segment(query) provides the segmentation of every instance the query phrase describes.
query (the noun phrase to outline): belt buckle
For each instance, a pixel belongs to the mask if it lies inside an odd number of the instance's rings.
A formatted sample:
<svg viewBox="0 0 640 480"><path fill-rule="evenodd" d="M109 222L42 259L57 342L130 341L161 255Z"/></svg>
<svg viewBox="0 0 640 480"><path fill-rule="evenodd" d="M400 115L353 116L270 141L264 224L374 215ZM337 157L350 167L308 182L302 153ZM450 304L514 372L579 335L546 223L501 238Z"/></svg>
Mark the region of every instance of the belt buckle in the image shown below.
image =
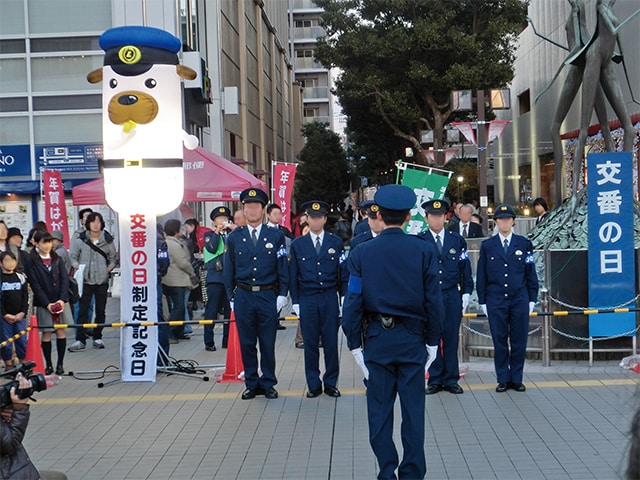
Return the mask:
<svg viewBox="0 0 640 480"><path fill-rule="evenodd" d="M393 316L387 316L379 315L379 317L382 327L387 330L393 329L395 325L395 320Z"/></svg>
<svg viewBox="0 0 640 480"><path fill-rule="evenodd" d="M260 286L252 285L251 287L251 291L254 292L259 292L260 290Z"/></svg>

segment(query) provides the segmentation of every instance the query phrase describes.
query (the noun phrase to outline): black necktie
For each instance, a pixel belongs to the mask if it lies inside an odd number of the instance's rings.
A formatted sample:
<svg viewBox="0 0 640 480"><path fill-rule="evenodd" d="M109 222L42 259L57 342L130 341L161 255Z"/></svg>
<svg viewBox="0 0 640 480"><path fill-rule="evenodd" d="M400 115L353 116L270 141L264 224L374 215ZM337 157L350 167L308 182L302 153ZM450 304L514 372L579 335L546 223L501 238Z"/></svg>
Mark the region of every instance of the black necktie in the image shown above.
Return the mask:
<svg viewBox="0 0 640 480"><path fill-rule="evenodd" d="M507 239L504 239L503 246L504 244L504 250L505 254L507 254L508 250L509 243Z"/></svg>
<svg viewBox="0 0 640 480"><path fill-rule="evenodd" d="M256 246L258 241L257 234L257 229L253 229L251 234L252 240L254 247Z"/></svg>
<svg viewBox="0 0 640 480"><path fill-rule="evenodd" d="M441 253L442 255L443 245L441 241L440 236L440 235L436 235L436 244L440 255Z"/></svg>
<svg viewBox="0 0 640 480"><path fill-rule="evenodd" d="M318 235L316 238L315 245L315 249L318 256L320 254L321 246L320 238Z"/></svg>
<svg viewBox="0 0 640 480"><path fill-rule="evenodd" d="M467 224L464 224L463 226L463 230L462 234L463 238L467 238L468 237L467 228Z"/></svg>

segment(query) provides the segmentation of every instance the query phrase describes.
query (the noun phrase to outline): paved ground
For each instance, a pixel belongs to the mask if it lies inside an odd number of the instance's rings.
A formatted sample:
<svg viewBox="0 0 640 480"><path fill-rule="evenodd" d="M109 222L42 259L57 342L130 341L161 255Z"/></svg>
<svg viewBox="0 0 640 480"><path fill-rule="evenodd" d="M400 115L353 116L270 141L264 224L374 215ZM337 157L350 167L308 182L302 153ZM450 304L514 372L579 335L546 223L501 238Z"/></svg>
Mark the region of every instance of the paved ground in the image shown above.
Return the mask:
<svg viewBox="0 0 640 480"><path fill-rule="evenodd" d="M239 396L244 387L239 383L222 384L160 373L155 383L116 383L99 389L96 384L119 375L82 374L79 379L65 376L59 385L38 394L25 444L38 468L62 470L72 479L373 479L376 474L376 463L368 444L365 396L360 374L342 341L340 388L344 396L336 400L324 395L316 399L305 398L302 350L293 347L296 322L288 322L287 330L278 332L277 359L280 399L242 401ZM615 363L600 363L590 368L581 362L556 362L548 369L530 361L525 368L526 393L496 394L492 360L473 359L462 383L466 393L457 396L444 392L427 397L427 445L428 478L471 479L618 479L625 470L629 423L637 403L638 374L620 370ZM118 331L105 331L106 349L67 354L67 371L101 370L118 363ZM208 353L203 348L202 327L196 327L193 339L170 347L173 358L191 359L203 364L216 364L225 362L226 349ZM110 300L109 312L116 312L115 301ZM216 342L220 344L221 329L216 329Z"/></svg>

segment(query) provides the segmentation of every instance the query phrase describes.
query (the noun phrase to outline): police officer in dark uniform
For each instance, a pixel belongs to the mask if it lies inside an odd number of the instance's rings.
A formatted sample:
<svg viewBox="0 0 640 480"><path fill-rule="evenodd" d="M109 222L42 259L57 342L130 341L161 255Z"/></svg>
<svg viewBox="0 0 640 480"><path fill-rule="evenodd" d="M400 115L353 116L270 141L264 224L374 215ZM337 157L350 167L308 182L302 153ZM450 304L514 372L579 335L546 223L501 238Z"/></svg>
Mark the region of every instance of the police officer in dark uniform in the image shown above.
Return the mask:
<svg viewBox="0 0 640 480"><path fill-rule="evenodd" d="M310 229L309 234L296 239L291 243L290 276L290 290L294 312L299 316L304 344L305 372L308 389L307 398L317 398L323 391L322 386L324 382L324 393L332 397L340 397L340 392L336 386L339 373L338 337L339 323L339 302L346 292L348 277L348 273L343 242L339 237L324 230L330 205L325 202L317 200L304 203L301 208L306 212ZM319 342L320 338L324 349L325 371L322 381L320 380L319 359Z"/></svg>
<svg viewBox="0 0 640 480"><path fill-rule="evenodd" d="M426 473L426 463L424 451L425 398L424 391L424 373L435 357L441 335L444 312L437 270L437 257L433 247L419 237L405 234L401 227L410 219L410 209L415 206L416 196L410 188L400 185L385 185L378 190L374 199L379 208L377 215L385 224L385 228L376 239L362 244L351 253L348 260L350 274L348 288L343 309L343 330L347 338L348 346L358 364L364 359L366 377L368 371L367 404L370 443L379 464L379 479L395 478L396 467L400 478L422 479ZM397 451L393 441L393 410L397 393L400 397L402 412L401 435L405 456L399 464Z"/></svg>
<svg viewBox="0 0 640 480"><path fill-rule="evenodd" d="M203 257L206 273L207 302L204 314L205 320L215 320L219 311L222 311L225 319L230 318L230 307L225 288L223 274L225 245L227 236L231 231L231 212L227 207L221 206L210 211L210 218L213 223L214 230L205 232L204 239ZM204 343L206 351L216 351L214 336L214 325L204 325ZM227 348L228 332L228 322L224 322L222 347Z"/></svg>
<svg viewBox="0 0 640 480"><path fill-rule="evenodd" d="M534 308L538 293L538 279L536 274L532 243L527 238L513 233L512 229L516 217L511 205L501 204L495 210L494 219L498 229L498 234L484 241L481 246L477 270L477 286L478 300L485 315L487 315L494 345L494 361L497 377L496 392L505 392L508 388L522 393L527 389L522 382L530 315Z"/></svg>
<svg viewBox="0 0 640 480"><path fill-rule="evenodd" d="M426 220L430 228L419 235L434 246L438 252L438 266L439 282L442 292L445 310L441 350L429 371L428 387L425 392L428 395L444 390L454 394L463 394L463 389L459 384L458 345L459 331L462 313L466 310L473 288L473 282L470 262L467 253L467 243L459 233L449 231L444 228L445 216L449 209L448 203L443 200L431 200L421 205L427 214Z"/></svg>
<svg viewBox="0 0 640 480"><path fill-rule="evenodd" d="M384 229L384 223L376 217L379 208L375 203L371 203L367 209L367 221L370 229L353 237L350 243L350 251L352 251L359 245L376 237Z"/></svg>
<svg viewBox="0 0 640 480"><path fill-rule="evenodd" d="M277 398L278 394L274 386L277 382L275 371L275 342L278 323L278 313L286 303L288 288L288 263L284 235L278 230L267 227L263 222L268 196L263 190L251 188L241 192L240 197L247 222L246 226L237 228L228 236L223 273L226 290L235 314L241 349L241 354L245 370L245 381L246 389L242 395L242 399L251 399L258 395L264 395L269 399ZM258 377L257 340L260 347L260 366L263 375Z"/></svg>
<svg viewBox="0 0 640 480"><path fill-rule="evenodd" d="M359 204L358 208L362 218L356 225L353 233L354 237L369 230L370 229L367 217L368 217L368 210L370 206L375 202L371 200L364 200Z"/></svg>

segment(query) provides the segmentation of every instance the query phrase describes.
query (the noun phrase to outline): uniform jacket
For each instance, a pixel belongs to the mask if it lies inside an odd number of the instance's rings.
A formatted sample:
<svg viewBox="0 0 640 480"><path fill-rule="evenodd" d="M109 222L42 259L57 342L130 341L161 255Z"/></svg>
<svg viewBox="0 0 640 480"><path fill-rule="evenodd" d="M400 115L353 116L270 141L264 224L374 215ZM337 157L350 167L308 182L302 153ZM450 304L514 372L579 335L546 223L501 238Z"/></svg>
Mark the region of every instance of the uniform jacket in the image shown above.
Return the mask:
<svg viewBox="0 0 640 480"><path fill-rule="evenodd" d="M11 415L11 420L9 423L0 415L0 478L8 480L35 480L40 479L40 475L35 467L32 463L22 443L27 427L30 414L28 405L21 408L14 408Z"/></svg>
<svg viewBox="0 0 640 480"><path fill-rule="evenodd" d="M370 230L370 226L369 225L368 220L365 216L365 218L359 221L354 228L353 235L355 236Z"/></svg>
<svg viewBox="0 0 640 480"><path fill-rule="evenodd" d="M433 245L435 251L438 259L438 265L439 283L442 290L443 291L460 286L461 293L471 294L474 287L470 262L467 253L467 244L463 237L456 233L443 229L441 233L444 235L442 254L439 253L434 239L430 229L420 234L423 239Z"/></svg>
<svg viewBox="0 0 640 480"><path fill-rule="evenodd" d="M34 296L33 301L34 306L45 307L49 304L61 300L65 303L69 301L69 276L63 263L52 251L52 255L51 271L44 265L37 251L34 249L30 252L27 267L27 276Z"/></svg>
<svg viewBox="0 0 640 480"><path fill-rule="evenodd" d="M470 221L468 224L468 233L467 238L480 238L484 236L482 230L482 226L476 223ZM460 222L456 223L450 223L447 229L452 232L460 234Z"/></svg>
<svg viewBox="0 0 640 480"><path fill-rule="evenodd" d="M354 237L352 239L350 243L350 251L353 251L357 246L374 238L371 230L368 230L368 231L361 233Z"/></svg>
<svg viewBox="0 0 640 480"><path fill-rule="evenodd" d="M224 263L224 251L223 253L205 263L206 277L206 283L224 283L223 271ZM225 242L224 235L220 235L212 231L208 231L204 237L204 247L203 251L205 250L209 253L213 254L217 253L220 242Z"/></svg>
<svg viewBox="0 0 640 480"><path fill-rule="evenodd" d="M291 247L291 257L289 265L290 291L293 304L298 304L300 296L308 295L312 293L329 289L335 289L341 296L345 296L348 280L348 272L346 262L346 255L343 242L338 236L325 231L323 240L319 255L317 254L310 234L298 238L293 241Z"/></svg>
<svg viewBox="0 0 640 480"><path fill-rule="evenodd" d="M389 228L382 231L375 240L363 243L349 255L348 261L350 274L347 294L344 301L342 326L350 350L361 346L362 324L363 313L378 313L424 321L425 341L430 345L436 345L441 336L444 317L444 310L442 293L438 282L437 257L434 247L417 236L405 234L400 228Z"/></svg>
<svg viewBox="0 0 640 480"><path fill-rule="evenodd" d="M162 279L162 284L167 286L176 287L191 287L192 284L190 278L191 276L195 275L191 262L191 253L186 241L182 238L178 238L173 236L169 236L166 238L170 263L167 273Z"/></svg>
<svg viewBox="0 0 640 480"><path fill-rule="evenodd" d="M284 236L278 229L270 228L263 224L260 231L260 235L256 246L254 247L248 226L239 227L229 234L227 244L227 249L225 253L223 276L228 298L233 300L235 289L239 283L258 286L271 285L277 285L276 293L280 296L287 296L289 284L288 262Z"/></svg>
<svg viewBox="0 0 640 480"><path fill-rule="evenodd" d="M538 281L533 254L533 246L530 240L522 236L513 234L506 255L499 234L484 241L481 246L477 270L476 286L479 304L487 304L487 298L496 299L512 299L519 298L526 302L537 302L538 288Z"/></svg>
<svg viewBox="0 0 640 480"><path fill-rule="evenodd" d="M117 255L115 246L113 241L107 241L104 230L101 232L96 246L107 254L108 261L101 255L90 247L87 243L80 238L74 238L71 244L69 255L73 268L77 269L80 264L86 265L83 278L85 284L98 285L109 283L109 273L108 266L112 269L116 266L117 260ZM86 232L87 241L91 241L89 231Z"/></svg>

